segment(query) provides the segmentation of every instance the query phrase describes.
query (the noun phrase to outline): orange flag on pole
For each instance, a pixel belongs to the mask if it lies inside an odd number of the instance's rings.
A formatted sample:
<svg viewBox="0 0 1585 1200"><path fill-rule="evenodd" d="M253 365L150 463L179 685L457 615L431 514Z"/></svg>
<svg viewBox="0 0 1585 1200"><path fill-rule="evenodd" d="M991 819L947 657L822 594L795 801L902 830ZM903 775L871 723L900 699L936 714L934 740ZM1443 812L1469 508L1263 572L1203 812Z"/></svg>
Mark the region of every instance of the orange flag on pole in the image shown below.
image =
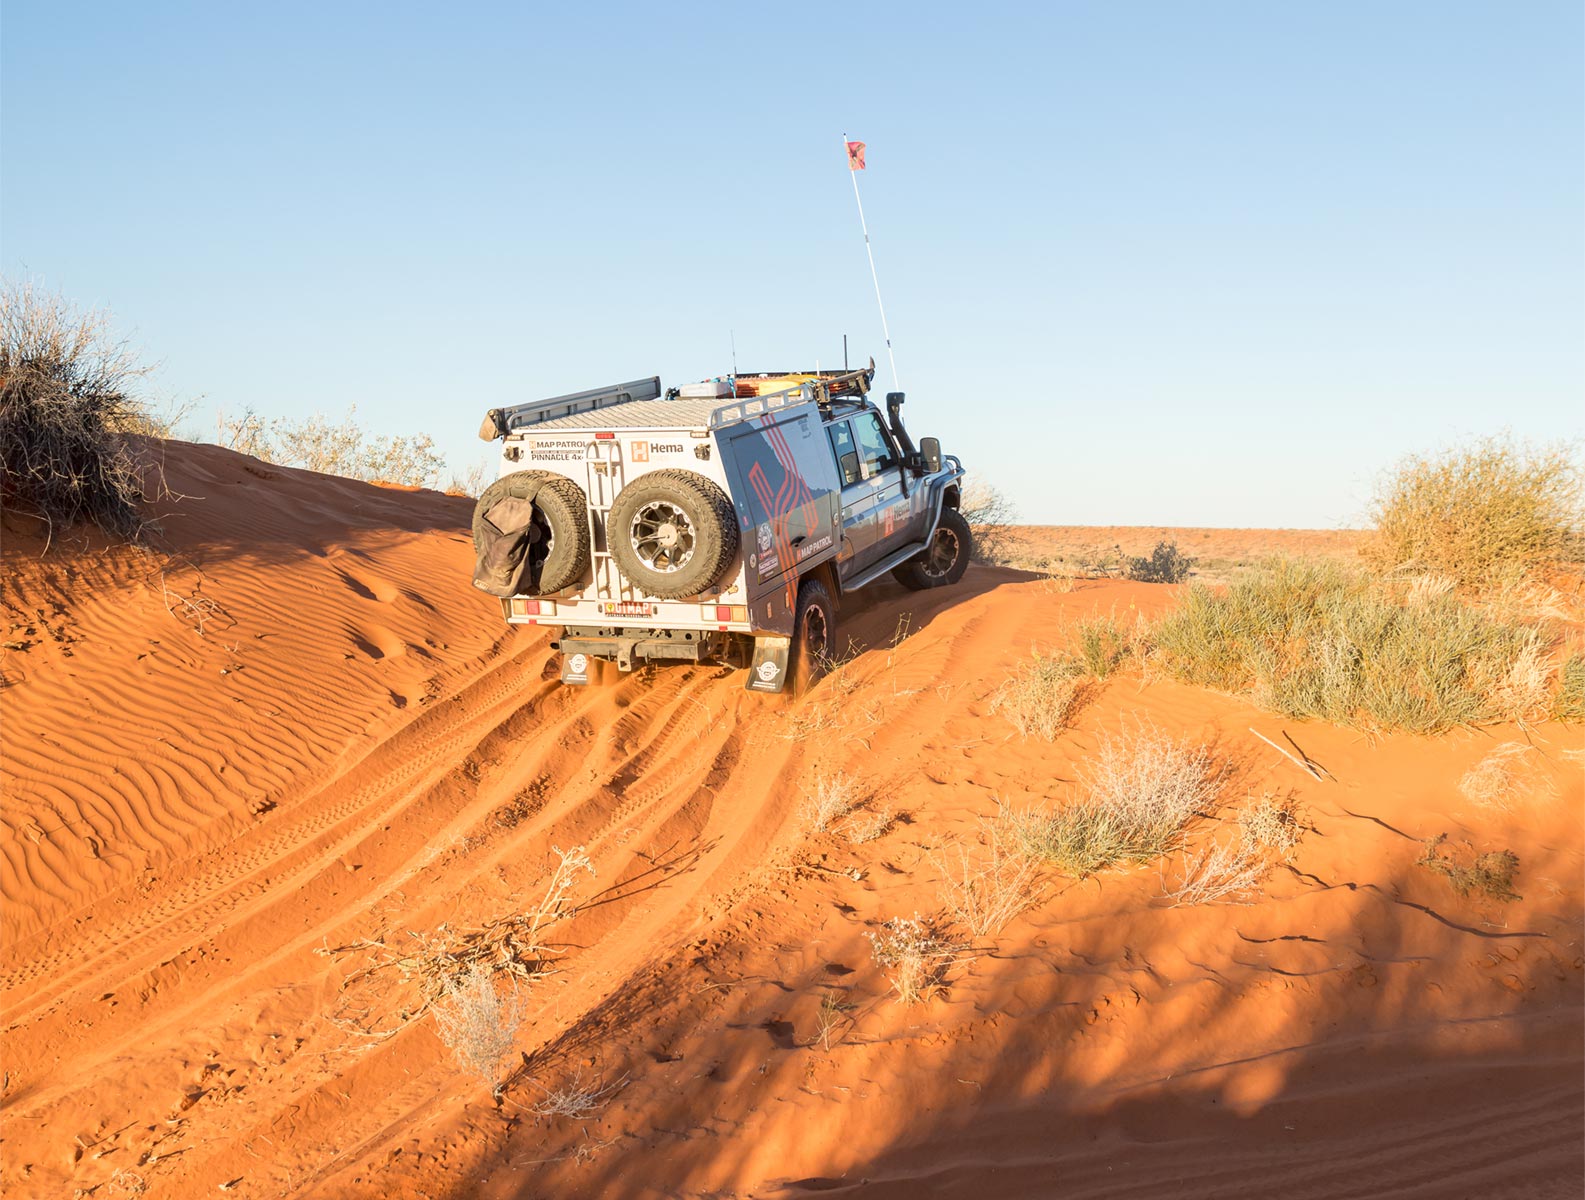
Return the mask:
<svg viewBox="0 0 1585 1200"><path fill-rule="evenodd" d="M865 170L865 156L866 144L861 141L847 141L846 144L849 162L850 171Z"/></svg>

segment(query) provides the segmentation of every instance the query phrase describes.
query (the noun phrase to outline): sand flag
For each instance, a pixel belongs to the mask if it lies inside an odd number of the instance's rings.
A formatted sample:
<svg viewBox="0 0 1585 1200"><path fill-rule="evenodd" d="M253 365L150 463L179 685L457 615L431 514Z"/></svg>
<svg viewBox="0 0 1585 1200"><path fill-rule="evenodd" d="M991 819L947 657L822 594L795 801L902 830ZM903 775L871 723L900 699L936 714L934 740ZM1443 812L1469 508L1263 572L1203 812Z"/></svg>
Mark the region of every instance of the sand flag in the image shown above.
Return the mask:
<svg viewBox="0 0 1585 1200"><path fill-rule="evenodd" d="M857 172L865 169L865 142L848 140L844 132L843 137L867 254L872 275L887 353L892 372L893 388L900 391L902 386L897 374L894 355L874 262L874 258L860 196Z"/></svg>

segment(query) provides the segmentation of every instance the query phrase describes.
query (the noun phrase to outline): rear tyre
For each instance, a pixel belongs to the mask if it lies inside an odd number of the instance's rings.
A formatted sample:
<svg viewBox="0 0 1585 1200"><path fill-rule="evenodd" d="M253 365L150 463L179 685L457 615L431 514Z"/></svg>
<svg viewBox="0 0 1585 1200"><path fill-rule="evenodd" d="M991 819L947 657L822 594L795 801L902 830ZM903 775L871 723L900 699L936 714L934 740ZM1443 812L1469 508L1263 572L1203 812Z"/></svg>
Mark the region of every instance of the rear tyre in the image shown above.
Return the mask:
<svg viewBox="0 0 1585 1200"><path fill-rule="evenodd" d="M520 471L500 478L486 488L475 505L472 528L476 553L482 557L488 546L504 539L519 539L528 561L517 582L514 595L550 595L581 581L590 564L590 535L584 491L570 479L544 471ZM532 504L526 524L522 524L523 505L514 501Z"/></svg>
<svg viewBox="0 0 1585 1200"><path fill-rule="evenodd" d="M818 579L809 578L800 583L795 606L795 618L792 650L796 671L795 679L805 686L822 675L836 652L836 605L826 585Z"/></svg>
<svg viewBox="0 0 1585 1200"><path fill-rule="evenodd" d="M717 581L734 556L739 545L736 513L730 500L716 484L696 473L678 469L663 469L641 476L622 490L611 507L606 529L609 549L619 569L642 593L666 599L680 599L700 594Z"/></svg>
<svg viewBox="0 0 1585 1200"><path fill-rule="evenodd" d="M956 583L963 577L972 556L974 536L968 523L956 509L944 508L932 540L925 550L893 571L894 577L911 590L924 590Z"/></svg>

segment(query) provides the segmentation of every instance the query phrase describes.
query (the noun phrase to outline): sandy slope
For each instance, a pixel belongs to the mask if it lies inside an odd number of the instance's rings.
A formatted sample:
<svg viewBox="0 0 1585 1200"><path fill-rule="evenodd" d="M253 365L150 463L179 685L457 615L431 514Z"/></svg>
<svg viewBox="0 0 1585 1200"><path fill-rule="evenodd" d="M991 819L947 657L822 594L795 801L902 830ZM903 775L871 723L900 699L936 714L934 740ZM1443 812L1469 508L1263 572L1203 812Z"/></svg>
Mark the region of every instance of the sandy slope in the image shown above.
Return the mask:
<svg viewBox="0 0 1585 1200"><path fill-rule="evenodd" d="M1111 681L1056 744L1021 741L989 707L990 695L1030 645L1060 644L1077 615L1169 604L1171 589L1111 582L1059 587L1010 572L975 570L961 587L921 597L884 586L844 616L859 655L798 701L747 695L738 674L672 667L571 691L556 684L544 633L508 633L467 580L466 501L379 489L259 464L215 448L172 447L168 474L179 492L160 555L84 550L38 562L14 533L5 542L12 649L5 657L0 983L5 1079L0 1184L8 1196L212 1195L401 1197L931 1195L1574 1196L1582 1179L1582 798L1578 727L1533 729L1551 784L1511 813L1475 809L1456 790L1458 777L1511 730L1371 741L1349 730L1284 723L1238 700L1129 676ZM1051 884L1039 906L965 952L942 995L909 1009L892 1002L863 935L885 918L940 908L933 846L973 838L997 805L1062 798L1100 737L1140 721L1210 744L1236 771L1228 801L1268 788L1297 793L1315 830L1254 905L1171 908L1160 897L1174 864ZM458 1070L395 971L360 974L386 946L520 912L542 892L553 848L578 844L594 859L593 902L561 930L560 971L532 987L504 1106ZM801 833L796 808L812 772L854 770L899 821L868 845ZM1465 901L1414 863L1422 839L1440 833L1520 854L1519 902ZM537 1117L530 1108L571 1081L612 1090L589 1119ZM1249 734L1286 729L1336 780L1318 784ZM824 996L844 1005L828 1046L816 1036Z"/></svg>

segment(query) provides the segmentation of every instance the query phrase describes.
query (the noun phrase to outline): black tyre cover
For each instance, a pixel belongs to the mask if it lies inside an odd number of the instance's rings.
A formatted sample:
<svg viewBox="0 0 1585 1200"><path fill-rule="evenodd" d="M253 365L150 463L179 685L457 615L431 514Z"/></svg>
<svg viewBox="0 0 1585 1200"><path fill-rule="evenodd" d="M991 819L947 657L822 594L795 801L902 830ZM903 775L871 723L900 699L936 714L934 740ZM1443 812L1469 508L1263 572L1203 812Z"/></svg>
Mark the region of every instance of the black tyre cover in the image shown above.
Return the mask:
<svg viewBox="0 0 1585 1200"><path fill-rule="evenodd" d="M476 503L472 525L476 559L473 581L477 588L498 597L553 594L581 580L590 563L589 529L584 491L570 479L547 472L523 471L504 476L487 487Z"/></svg>

